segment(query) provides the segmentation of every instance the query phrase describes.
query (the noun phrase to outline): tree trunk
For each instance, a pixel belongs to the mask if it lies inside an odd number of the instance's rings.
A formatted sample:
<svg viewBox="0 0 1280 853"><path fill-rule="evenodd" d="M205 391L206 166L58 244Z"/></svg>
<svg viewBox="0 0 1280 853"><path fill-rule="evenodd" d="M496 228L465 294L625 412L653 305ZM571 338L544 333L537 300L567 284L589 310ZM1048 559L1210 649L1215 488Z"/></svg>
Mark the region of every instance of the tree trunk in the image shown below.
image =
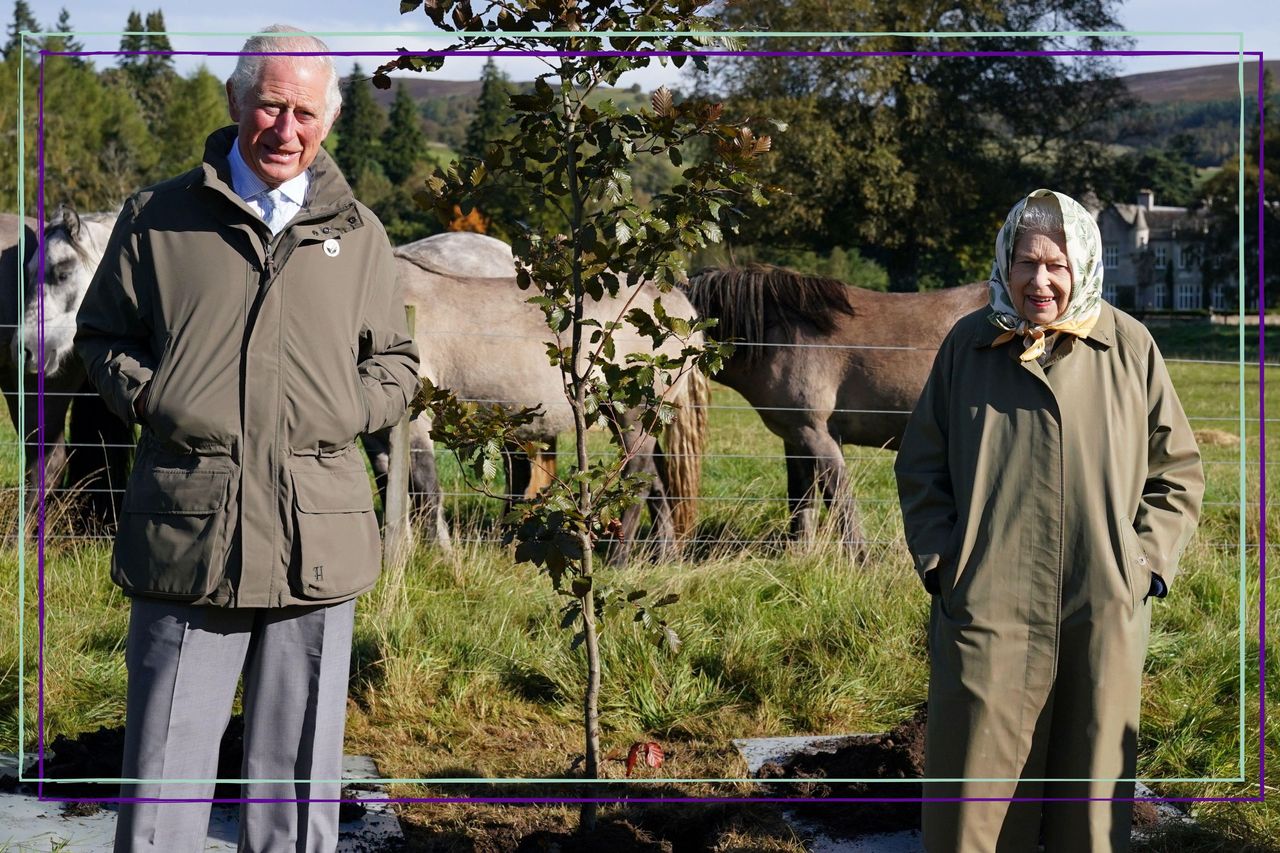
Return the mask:
<svg viewBox="0 0 1280 853"><path fill-rule="evenodd" d="M580 363L585 296L582 280L581 248L578 244L584 213L576 166L576 117L566 95L561 95L566 118L567 182L572 201L570 231L575 243L572 271L574 290L574 306L570 371L577 465L580 472L589 470L586 414L586 392L592 365ZM600 681L599 651L594 609L594 594L589 586L582 600L584 639L588 661L587 683L583 703L585 745L585 776L590 779L599 778L599 741L598 700ZM581 576L590 583L593 573L593 552L590 529L585 529L580 533L582 553ZM580 832L591 832L595 829L597 808L595 803L583 803L580 812ZM592 499L590 483L583 477L579 485L578 502L584 518L591 519Z"/></svg>

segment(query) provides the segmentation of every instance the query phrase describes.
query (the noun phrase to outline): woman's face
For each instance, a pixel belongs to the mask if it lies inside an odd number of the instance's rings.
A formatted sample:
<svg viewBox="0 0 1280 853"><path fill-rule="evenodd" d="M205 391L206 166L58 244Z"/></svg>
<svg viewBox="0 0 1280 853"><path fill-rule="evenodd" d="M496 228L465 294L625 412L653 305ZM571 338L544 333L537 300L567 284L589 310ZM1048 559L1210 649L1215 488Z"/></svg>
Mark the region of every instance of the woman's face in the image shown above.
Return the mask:
<svg viewBox="0 0 1280 853"><path fill-rule="evenodd" d="M1041 325L1054 321L1065 312L1072 289L1072 273L1066 250L1065 235L1049 235L1038 233L1023 233L1015 244L1010 273L1009 289L1013 304L1024 318L1034 324Z"/></svg>

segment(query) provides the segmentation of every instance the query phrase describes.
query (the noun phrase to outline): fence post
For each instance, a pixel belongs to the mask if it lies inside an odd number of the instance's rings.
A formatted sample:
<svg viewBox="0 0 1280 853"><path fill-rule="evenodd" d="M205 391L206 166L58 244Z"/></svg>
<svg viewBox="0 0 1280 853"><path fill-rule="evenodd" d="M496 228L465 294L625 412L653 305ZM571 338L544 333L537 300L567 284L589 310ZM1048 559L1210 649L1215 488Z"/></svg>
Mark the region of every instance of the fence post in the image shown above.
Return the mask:
<svg viewBox="0 0 1280 853"><path fill-rule="evenodd" d="M410 488L410 459L411 443L408 412L393 426L390 433L387 484L384 511L384 567L392 576L386 579L388 589L394 592L399 587L412 546L413 534L410 515L411 511ZM412 333L415 327L415 306L406 305L405 310L408 329Z"/></svg>

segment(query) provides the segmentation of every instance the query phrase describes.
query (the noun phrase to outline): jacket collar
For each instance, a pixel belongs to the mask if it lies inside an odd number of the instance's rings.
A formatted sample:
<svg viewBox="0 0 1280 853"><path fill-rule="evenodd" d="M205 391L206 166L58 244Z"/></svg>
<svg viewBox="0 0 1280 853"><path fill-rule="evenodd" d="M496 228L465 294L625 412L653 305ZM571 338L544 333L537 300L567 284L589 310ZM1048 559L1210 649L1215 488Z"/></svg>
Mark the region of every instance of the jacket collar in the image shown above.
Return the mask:
<svg viewBox="0 0 1280 853"><path fill-rule="evenodd" d="M351 230L363 224L350 187L333 160L322 147L310 168L311 179L306 202L306 220L311 221L329 218L342 213L341 231ZM228 155L237 138L238 126L232 125L216 130L207 138L202 165L203 181L206 186L227 197L246 211L253 213L234 190Z"/></svg>
<svg viewBox="0 0 1280 853"><path fill-rule="evenodd" d="M1115 323L1114 308L1108 304L1103 303L1099 316L1093 327L1084 339L1104 348L1109 348L1115 344ZM974 335L973 344L975 348L990 347L995 338L1004 332L1004 330L985 320Z"/></svg>

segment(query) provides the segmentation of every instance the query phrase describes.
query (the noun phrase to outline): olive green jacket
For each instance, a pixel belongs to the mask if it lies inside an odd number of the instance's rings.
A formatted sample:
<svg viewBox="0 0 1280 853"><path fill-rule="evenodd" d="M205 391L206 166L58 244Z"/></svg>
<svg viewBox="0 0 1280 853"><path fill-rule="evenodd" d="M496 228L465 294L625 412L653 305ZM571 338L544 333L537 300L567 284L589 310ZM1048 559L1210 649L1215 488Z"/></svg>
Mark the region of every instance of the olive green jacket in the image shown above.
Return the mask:
<svg viewBox="0 0 1280 853"><path fill-rule="evenodd" d="M418 355L406 327L389 240L375 216L355 199L332 159L322 149L312 165L309 195L303 210L276 236L232 189L226 156L237 132L232 126L210 135L201 167L140 192L127 201L79 313L76 344L92 381L116 414L132 422L135 398L147 387L142 433L114 549L111 576L128 594L238 607L333 603L354 597L374 585L380 569L380 544L368 476L355 437L398 421L417 386Z"/></svg>
<svg viewBox="0 0 1280 853"><path fill-rule="evenodd" d="M1158 350L1144 326L1106 304L1088 336L1058 343L1047 366L1019 360L1021 341L991 346L1001 330L987 321L987 307L961 319L942 345L903 438L896 467L907 544L920 574L935 571L940 591L932 599L929 633L930 674L925 796L935 800L922 814L926 850L1035 849L1040 811L1009 806L1008 797L1131 798L1136 770L1140 692L1151 610L1148 592L1153 571L1172 584L1184 549L1196 528L1203 492L1203 473L1196 443ZM1101 808L1072 829L1106 838L1116 817ZM1127 839L1127 810L1120 825Z"/></svg>
<svg viewBox="0 0 1280 853"><path fill-rule="evenodd" d="M944 602L959 608L989 608L1004 584L997 576L1017 570L1054 587L1065 561L1108 568L1123 582L1134 605L1147 593L1153 571L1172 584L1183 549L1196 529L1204 484L1198 448L1157 347L1144 325L1106 304L1093 330L1047 371L1035 361L1019 362L1020 342L991 347L1002 330L987 321L988 307L961 318L943 344L907 428L895 466L908 545L920 575L937 568Z"/></svg>

